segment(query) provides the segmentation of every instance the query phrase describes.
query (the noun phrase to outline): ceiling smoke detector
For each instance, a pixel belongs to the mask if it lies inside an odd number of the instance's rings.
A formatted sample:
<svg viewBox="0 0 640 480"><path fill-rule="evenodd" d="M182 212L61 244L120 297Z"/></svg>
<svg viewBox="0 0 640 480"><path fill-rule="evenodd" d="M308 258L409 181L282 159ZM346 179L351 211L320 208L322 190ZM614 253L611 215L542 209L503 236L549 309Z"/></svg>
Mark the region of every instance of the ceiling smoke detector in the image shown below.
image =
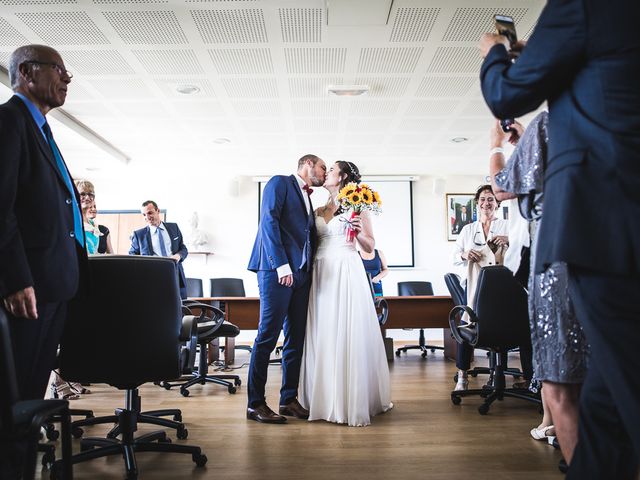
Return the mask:
<svg viewBox="0 0 640 480"><path fill-rule="evenodd" d="M196 94L196 93L200 92L201 88L196 85L190 84L180 84L176 86L176 91L181 94L188 95Z"/></svg>
<svg viewBox="0 0 640 480"><path fill-rule="evenodd" d="M369 91L369 85L330 85L326 88L328 93L336 96L341 96L352 97L366 95Z"/></svg>

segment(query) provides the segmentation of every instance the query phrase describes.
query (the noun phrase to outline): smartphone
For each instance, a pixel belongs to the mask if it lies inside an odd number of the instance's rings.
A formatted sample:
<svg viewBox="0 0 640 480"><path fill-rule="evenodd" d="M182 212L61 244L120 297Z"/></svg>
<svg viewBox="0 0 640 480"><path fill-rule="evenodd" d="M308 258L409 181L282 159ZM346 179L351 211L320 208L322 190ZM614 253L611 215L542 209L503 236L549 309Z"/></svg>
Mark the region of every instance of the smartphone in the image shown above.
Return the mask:
<svg viewBox="0 0 640 480"><path fill-rule="evenodd" d="M513 130L512 124L513 125L515 121L515 119L502 119L504 120L500 120L500 125L503 131L506 133Z"/></svg>
<svg viewBox="0 0 640 480"><path fill-rule="evenodd" d="M509 16L496 14L494 17L496 29L499 34L505 36L508 40L512 49L517 40L517 36L514 22L512 17Z"/></svg>

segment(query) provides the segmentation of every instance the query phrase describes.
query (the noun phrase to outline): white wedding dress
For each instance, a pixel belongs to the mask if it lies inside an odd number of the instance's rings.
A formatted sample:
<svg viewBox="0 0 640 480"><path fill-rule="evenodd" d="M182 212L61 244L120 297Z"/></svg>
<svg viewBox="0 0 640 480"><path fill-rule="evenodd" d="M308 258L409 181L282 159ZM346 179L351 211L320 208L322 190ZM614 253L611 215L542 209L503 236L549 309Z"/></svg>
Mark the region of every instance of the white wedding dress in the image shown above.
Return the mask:
<svg viewBox="0 0 640 480"><path fill-rule="evenodd" d="M327 224L321 215L317 216L318 247L314 262L299 392L301 404L310 411L309 420L324 420L337 423L346 423L351 426L362 426L370 424L370 417L391 409L389 371L381 332L363 264L354 244L346 242L346 224L343 215L335 217Z"/></svg>

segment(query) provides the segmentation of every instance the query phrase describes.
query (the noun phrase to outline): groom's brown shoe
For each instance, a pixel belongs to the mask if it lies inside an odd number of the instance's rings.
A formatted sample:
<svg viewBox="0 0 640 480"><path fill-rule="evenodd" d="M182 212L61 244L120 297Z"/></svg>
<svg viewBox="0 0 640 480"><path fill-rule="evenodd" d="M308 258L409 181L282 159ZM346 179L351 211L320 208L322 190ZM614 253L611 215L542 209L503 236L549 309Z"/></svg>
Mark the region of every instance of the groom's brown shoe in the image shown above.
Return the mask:
<svg viewBox="0 0 640 480"><path fill-rule="evenodd" d="M262 404L253 408L251 407L247 407L247 419L254 420L261 423L267 423L282 424L287 422L285 417L277 414L269 408L266 404Z"/></svg>
<svg viewBox="0 0 640 480"><path fill-rule="evenodd" d="M296 398L294 400L285 405L279 405L279 411L280 415L290 416L305 420L309 418L309 411L300 404Z"/></svg>

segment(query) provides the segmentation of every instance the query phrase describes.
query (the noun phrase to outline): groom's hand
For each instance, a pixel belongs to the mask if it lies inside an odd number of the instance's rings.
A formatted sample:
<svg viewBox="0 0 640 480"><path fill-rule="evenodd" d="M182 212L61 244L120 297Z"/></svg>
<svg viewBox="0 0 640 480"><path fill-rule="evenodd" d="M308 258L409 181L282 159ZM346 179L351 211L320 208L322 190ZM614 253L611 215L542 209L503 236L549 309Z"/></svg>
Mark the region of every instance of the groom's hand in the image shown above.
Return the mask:
<svg viewBox="0 0 640 480"><path fill-rule="evenodd" d="M284 286L289 287L291 287L293 284L293 276L294 275L290 274L279 278L279 283Z"/></svg>

